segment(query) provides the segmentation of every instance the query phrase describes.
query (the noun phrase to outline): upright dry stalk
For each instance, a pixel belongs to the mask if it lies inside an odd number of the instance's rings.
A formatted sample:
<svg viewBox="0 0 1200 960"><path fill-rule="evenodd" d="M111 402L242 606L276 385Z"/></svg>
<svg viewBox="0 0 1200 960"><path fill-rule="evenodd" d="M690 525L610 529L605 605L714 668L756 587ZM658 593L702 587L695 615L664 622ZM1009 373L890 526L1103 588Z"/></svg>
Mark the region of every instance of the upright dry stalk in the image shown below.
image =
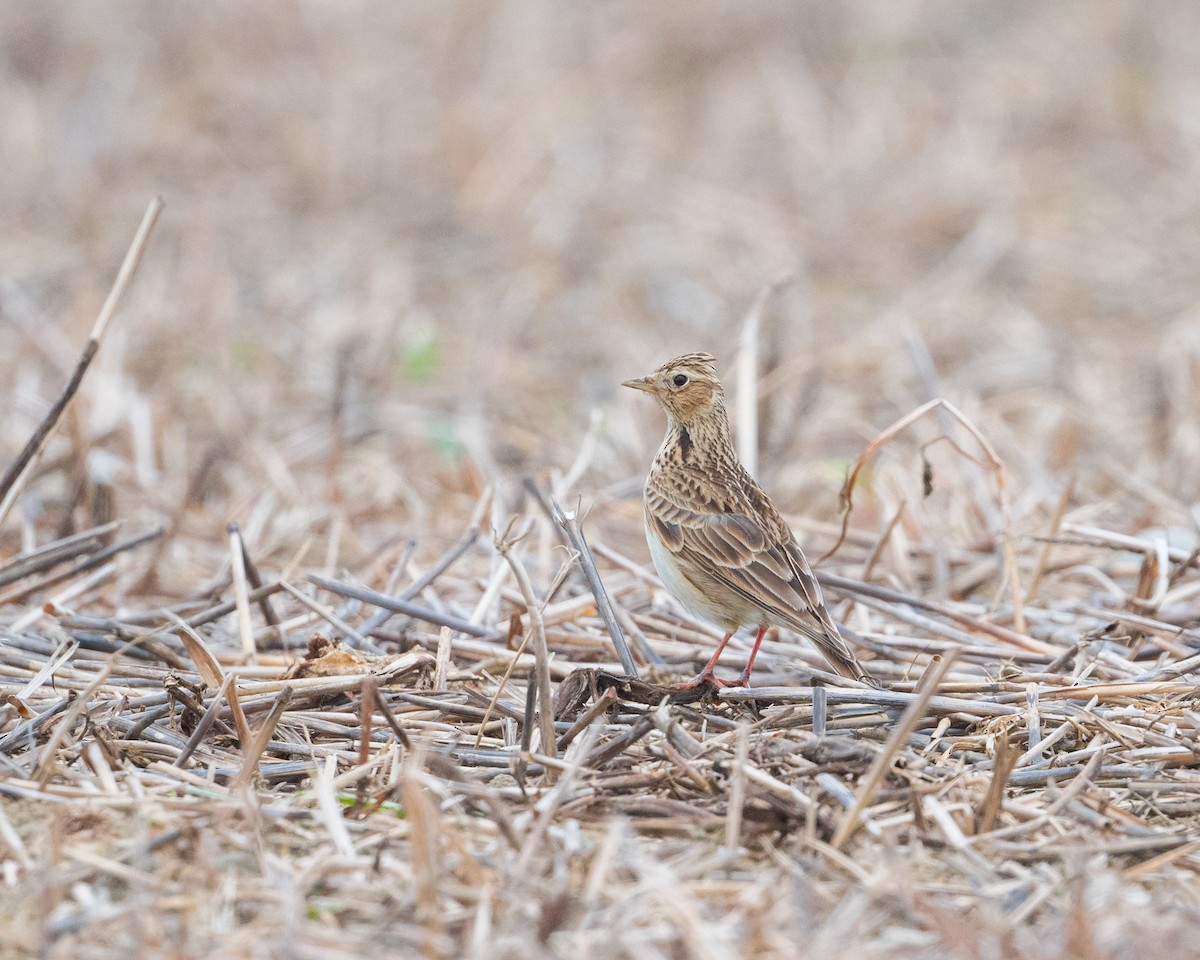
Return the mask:
<svg viewBox="0 0 1200 960"><path fill-rule="evenodd" d="M421 768L423 757L410 754L404 763L401 792L406 818L410 826L410 842L409 851L416 888L416 919L422 930L421 950L424 957L437 957L440 953L436 946L442 934L441 912L439 905L441 883L443 872L441 850L444 826L438 808L427 786Z"/></svg>
<svg viewBox="0 0 1200 960"><path fill-rule="evenodd" d="M738 352L735 364L736 380L734 403L735 439L738 456L751 475L757 472L757 457L759 448L758 423L760 350L762 321L767 305L794 279L789 276L762 287L747 313L741 329Z"/></svg>
<svg viewBox="0 0 1200 960"><path fill-rule="evenodd" d="M361 689L361 699L359 715L359 728L358 732L359 744L358 765L360 769L365 768L371 761L371 741L373 718L377 696L377 679L373 674L363 678ZM357 797L356 803L361 806L364 800L366 787L365 778L358 780Z"/></svg>
<svg viewBox="0 0 1200 960"><path fill-rule="evenodd" d="M634 658L600 576L577 518L573 512L569 514L565 512L556 497L551 496L550 500L553 519L567 535L596 602L597 609L605 623L618 657L627 676L638 678L639 674Z"/></svg>
<svg viewBox="0 0 1200 960"><path fill-rule="evenodd" d="M976 834L986 833L992 829L1003 802L1005 790L1019 754L1018 749L1010 741L1007 731L1001 730L996 739L993 770L983 804L978 812L975 830Z"/></svg>
<svg viewBox="0 0 1200 960"><path fill-rule="evenodd" d="M88 341L64 390L38 426L21 452L0 478L0 525L2 525L28 479L29 471L40 456L58 423L69 406L100 347L109 326L126 293L143 255L151 232L165 204L160 196L151 200L90 334Z"/></svg>
<svg viewBox="0 0 1200 960"><path fill-rule="evenodd" d="M231 704L236 701L236 674L231 672L224 678L185 745L173 762L175 766L182 769L206 735L213 724L221 704L228 698ZM248 743L248 738L241 738L242 744Z"/></svg>
<svg viewBox="0 0 1200 960"><path fill-rule="evenodd" d="M341 856L351 860L356 856L352 840L349 834L333 781L336 774L337 757L331 754L326 756L323 763L318 763L312 779L314 791L318 801L319 820L324 824L334 846Z"/></svg>
<svg viewBox="0 0 1200 960"><path fill-rule="evenodd" d="M748 760L749 740L749 732L746 724L741 724L738 729L726 823L726 850L731 854L736 852L741 840L741 832L746 794L746 768Z"/></svg>
<svg viewBox="0 0 1200 960"><path fill-rule="evenodd" d="M276 698L268 715L262 726L253 735L249 746L244 752L242 765L231 786L231 791L236 792L249 784L257 771L263 754L292 696L292 687L284 687ZM230 702L236 701L236 690L231 690Z"/></svg>
<svg viewBox="0 0 1200 960"><path fill-rule="evenodd" d="M766 288L757 297L743 324L736 363L736 380L734 401L735 439L738 455L746 469L752 474L757 473L758 433L758 368L759 334L762 314L770 288Z"/></svg>
<svg viewBox="0 0 1200 960"><path fill-rule="evenodd" d="M256 654L253 626L250 615L249 591L244 562L245 554L239 528L236 523L230 523L227 527L230 544L231 573L235 597L238 627L243 656L247 662L253 662Z"/></svg>
<svg viewBox="0 0 1200 960"><path fill-rule="evenodd" d="M512 550L513 544L509 542L500 542L497 547L509 564L525 601L535 657L535 675L537 687L537 706L540 750L548 756L557 756L557 750L554 729L553 704L548 646L540 606L527 573L522 563Z"/></svg>

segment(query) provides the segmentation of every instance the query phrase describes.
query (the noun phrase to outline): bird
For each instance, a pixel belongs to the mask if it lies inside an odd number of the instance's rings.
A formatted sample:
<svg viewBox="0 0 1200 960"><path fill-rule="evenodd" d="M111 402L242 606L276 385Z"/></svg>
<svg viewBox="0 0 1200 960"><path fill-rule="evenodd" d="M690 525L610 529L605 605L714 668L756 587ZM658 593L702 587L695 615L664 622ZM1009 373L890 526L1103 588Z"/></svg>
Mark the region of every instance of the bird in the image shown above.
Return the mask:
<svg viewBox="0 0 1200 960"><path fill-rule="evenodd" d="M706 353L690 353L666 362L646 377L624 381L623 386L651 394L667 415L667 429L644 486L645 531L653 563L665 587L691 613L720 627L726 633L702 671L682 686L746 686L766 631L772 626L788 628L808 638L838 674L849 679L875 683L844 640L827 609L818 583L787 522L737 457L714 357ZM742 674L734 681L716 679L713 670L733 634L743 625L758 628L755 642Z"/></svg>

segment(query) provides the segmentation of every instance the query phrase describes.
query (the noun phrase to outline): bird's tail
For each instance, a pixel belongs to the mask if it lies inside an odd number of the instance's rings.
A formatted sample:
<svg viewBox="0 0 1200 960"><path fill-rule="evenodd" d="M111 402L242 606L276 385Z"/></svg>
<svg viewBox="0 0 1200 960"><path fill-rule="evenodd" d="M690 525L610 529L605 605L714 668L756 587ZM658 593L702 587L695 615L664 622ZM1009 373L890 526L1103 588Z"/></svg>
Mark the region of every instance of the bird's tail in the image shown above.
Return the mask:
<svg viewBox="0 0 1200 960"><path fill-rule="evenodd" d="M788 618L787 622L810 639L839 675L875 686L880 685L857 659L844 638L844 632L854 636L852 631L839 629L825 605L819 584L803 554L793 540L785 550L792 569L795 585L806 601L803 616Z"/></svg>
<svg viewBox="0 0 1200 960"><path fill-rule="evenodd" d="M817 643L820 650L838 675L878 687L879 683L873 676L859 661L846 645L844 639L839 635L837 644Z"/></svg>
<svg viewBox="0 0 1200 960"><path fill-rule="evenodd" d="M880 683L859 661L846 641L846 635L855 636L848 628L839 628L829 615L823 604L817 612L816 619L821 629L815 630L810 628L804 631L833 668L836 673L843 677L879 687Z"/></svg>

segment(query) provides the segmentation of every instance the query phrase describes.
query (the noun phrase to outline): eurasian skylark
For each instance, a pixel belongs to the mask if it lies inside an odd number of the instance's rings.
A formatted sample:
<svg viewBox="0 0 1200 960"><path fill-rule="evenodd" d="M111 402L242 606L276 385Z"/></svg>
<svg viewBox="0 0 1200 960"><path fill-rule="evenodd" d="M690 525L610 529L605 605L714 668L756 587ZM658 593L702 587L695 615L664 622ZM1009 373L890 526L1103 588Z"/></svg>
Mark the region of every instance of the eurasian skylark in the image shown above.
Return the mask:
<svg viewBox="0 0 1200 960"><path fill-rule="evenodd" d="M627 381L622 385L651 393L667 414L667 430L645 484L645 526L652 559L664 584L689 611L721 627L727 633L700 674L686 685L746 686L765 633L770 626L787 627L809 638L838 674L853 679L874 682L846 644L825 607L819 585L785 520L736 456L713 356L695 352L667 362L647 377ZM717 681L712 671L734 632L742 625L757 626L757 637L743 673L735 682Z"/></svg>

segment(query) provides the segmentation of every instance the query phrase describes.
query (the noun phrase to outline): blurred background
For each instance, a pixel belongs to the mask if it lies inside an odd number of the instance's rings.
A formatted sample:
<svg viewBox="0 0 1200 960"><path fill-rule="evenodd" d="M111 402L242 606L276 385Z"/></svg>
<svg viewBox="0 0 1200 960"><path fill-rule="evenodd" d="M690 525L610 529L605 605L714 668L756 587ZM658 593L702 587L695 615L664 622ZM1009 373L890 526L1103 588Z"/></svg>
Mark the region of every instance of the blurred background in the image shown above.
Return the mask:
<svg viewBox="0 0 1200 960"><path fill-rule="evenodd" d="M6 1L0 17L0 461L13 458L66 380L147 202L157 192L168 204L129 297L70 415L0 539L4 553L111 516L169 528L150 583L134 570L125 588L181 592L216 572L227 550L223 524L239 519L257 558L353 565L408 535L437 552L462 529L483 486L580 467L570 486L597 506L591 522L643 560L637 490L663 425L649 403L617 385L683 351L712 351L731 380L746 312L767 284L789 281L762 316L759 393L761 478L788 514L814 518L812 546L828 547L844 467L887 424L937 394L949 398L985 433L1008 466L1018 533L1042 532L1069 481L1075 515L1135 531L1144 522L1187 523L1200 487L1200 267L1200 8L1188 3L1063 2L638 2L190 3ZM930 419L883 455L854 522L872 530L905 499L914 513L909 534L965 542L995 533L991 474L941 445L930 449L936 493L922 504L918 447L949 426ZM952 494L974 484L985 492L964 506Z"/></svg>

